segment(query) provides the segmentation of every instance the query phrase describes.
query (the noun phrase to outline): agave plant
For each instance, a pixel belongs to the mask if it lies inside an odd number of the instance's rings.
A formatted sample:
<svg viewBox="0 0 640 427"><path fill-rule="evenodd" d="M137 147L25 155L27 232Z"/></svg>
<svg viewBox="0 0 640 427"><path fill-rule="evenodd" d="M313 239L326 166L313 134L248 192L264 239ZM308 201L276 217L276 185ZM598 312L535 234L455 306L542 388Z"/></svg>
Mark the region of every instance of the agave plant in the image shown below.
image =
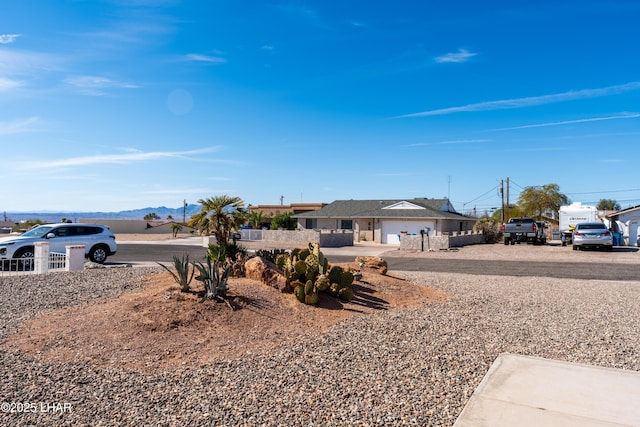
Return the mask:
<svg viewBox="0 0 640 427"><path fill-rule="evenodd" d="M207 257L206 264L200 263L194 263L194 266L198 269L199 274L195 279L203 283L205 290L205 294L199 303L202 303L209 299L215 299L223 302L228 290L228 280L230 267L216 261L212 261L210 257Z"/></svg>
<svg viewBox="0 0 640 427"><path fill-rule="evenodd" d="M182 292L189 292L190 288L190 284L193 278L195 272L195 268L190 268L189 257L190 256L186 255L181 258L176 257L178 256L173 256L173 263L175 270L175 272L171 269L158 261L158 264L169 272L173 277L176 282L179 286Z"/></svg>

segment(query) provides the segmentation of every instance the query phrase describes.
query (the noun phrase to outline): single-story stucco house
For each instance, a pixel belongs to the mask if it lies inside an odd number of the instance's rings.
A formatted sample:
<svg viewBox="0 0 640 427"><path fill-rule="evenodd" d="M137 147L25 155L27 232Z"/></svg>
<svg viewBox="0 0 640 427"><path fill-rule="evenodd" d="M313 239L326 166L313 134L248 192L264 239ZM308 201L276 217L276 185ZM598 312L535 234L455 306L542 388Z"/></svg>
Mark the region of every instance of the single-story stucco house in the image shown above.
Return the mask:
<svg viewBox="0 0 640 427"><path fill-rule="evenodd" d="M298 228L309 229L353 230L355 241L370 241L387 244L400 244L400 233L415 234L427 232L432 236L455 232L468 231L472 229L477 219L457 213L448 199L437 199L416 198L412 199L380 200L337 200L315 211L294 215L298 222Z"/></svg>
<svg viewBox="0 0 640 427"><path fill-rule="evenodd" d="M605 216L606 222L609 221L609 227L621 233L624 244L631 246L639 246L640 236L640 205L631 207L611 213Z"/></svg>

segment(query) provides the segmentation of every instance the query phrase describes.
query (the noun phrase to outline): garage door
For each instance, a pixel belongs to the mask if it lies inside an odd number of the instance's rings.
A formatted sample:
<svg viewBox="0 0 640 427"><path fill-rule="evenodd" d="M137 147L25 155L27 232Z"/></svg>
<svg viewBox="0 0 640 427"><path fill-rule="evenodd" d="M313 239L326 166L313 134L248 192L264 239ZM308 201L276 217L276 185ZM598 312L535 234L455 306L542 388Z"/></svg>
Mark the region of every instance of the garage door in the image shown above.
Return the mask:
<svg viewBox="0 0 640 427"><path fill-rule="evenodd" d="M387 220L382 222L382 237L381 241L385 244L400 244L399 236L401 231L405 231L410 234L420 234L420 230L424 229L427 227L434 231L434 223L430 221L409 221Z"/></svg>

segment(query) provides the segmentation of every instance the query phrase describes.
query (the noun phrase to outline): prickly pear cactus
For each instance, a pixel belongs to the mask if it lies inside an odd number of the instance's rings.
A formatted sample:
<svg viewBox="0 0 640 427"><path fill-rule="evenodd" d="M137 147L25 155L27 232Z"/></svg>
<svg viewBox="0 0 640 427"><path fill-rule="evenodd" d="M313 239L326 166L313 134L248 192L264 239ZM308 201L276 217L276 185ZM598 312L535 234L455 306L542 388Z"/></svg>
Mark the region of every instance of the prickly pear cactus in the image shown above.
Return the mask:
<svg viewBox="0 0 640 427"><path fill-rule="evenodd" d="M348 271L345 271L341 274L339 283L344 287L350 286L353 283L354 279L354 274Z"/></svg>
<svg viewBox="0 0 640 427"><path fill-rule="evenodd" d="M354 298L355 294L354 294L353 290L347 287L343 287L345 288L340 289L338 293L338 297L342 300L348 301Z"/></svg>
<svg viewBox="0 0 640 427"><path fill-rule="evenodd" d="M311 252L307 249L300 249L298 255L299 259L304 261L309 256Z"/></svg>
<svg viewBox="0 0 640 427"><path fill-rule="evenodd" d="M310 280L308 280L305 285L304 289L305 293L305 295L308 295L314 292L315 291L315 287L313 282Z"/></svg>
<svg viewBox="0 0 640 427"><path fill-rule="evenodd" d="M331 296L338 297L339 293L339 292L342 288L340 284L338 283L331 283L329 287L328 292Z"/></svg>
<svg viewBox="0 0 640 427"><path fill-rule="evenodd" d="M305 296L305 300L304 302L309 305L317 305L319 301L319 297L317 292L312 292L312 293Z"/></svg>
<svg viewBox="0 0 640 427"><path fill-rule="evenodd" d="M316 278L315 285L316 287L319 292L326 292L329 288L329 281L327 276L323 274L319 275L318 274L317 280Z"/></svg>
<svg viewBox="0 0 640 427"><path fill-rule="evenodd" d="M282 269L287 280L294 288L294 294L298 300L306 304L315 305L319 303L319 293L324 292L346 301L351 300L355 295L353 290L349 287L354 281L354 274L339 266L331 266L320 250L320 245L316 243L309 243L308 248L292 250L290 254L279 255L276 259L276 264Z"/></svg>
<svg viewBox="0 0 640 427"><path fill-rule="evenodd" d="M293 266L293 267L295 271L298 275L302 275L306 273L307 268L307 264L303 261L301 260L297 260Z"/></svg>
<svg viewBox="0 0 640 427"><path fill-rule="evenodd" d="M329 271L329 281L332 283L340 283L340 279L342 274L344 271L342 267L338 266L333 266Z"/></svg>

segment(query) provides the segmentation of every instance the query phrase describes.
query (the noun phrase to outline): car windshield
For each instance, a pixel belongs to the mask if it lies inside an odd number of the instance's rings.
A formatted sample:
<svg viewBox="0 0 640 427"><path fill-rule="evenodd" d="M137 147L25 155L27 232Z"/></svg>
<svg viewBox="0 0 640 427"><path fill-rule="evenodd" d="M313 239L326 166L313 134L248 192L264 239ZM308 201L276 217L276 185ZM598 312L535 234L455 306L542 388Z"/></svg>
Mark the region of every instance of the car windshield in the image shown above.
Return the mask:
<svg viewBox="0 0 640 427"><path fill-rule="evenodd" d="M23 234L22 236L31 237L41 237L47 234L53 227L51 226L40 226L35 228L24 233Z"/></svg>
<svg viewBox="0 0 640 427"><path fill-rule="evenodd" d="M578 228L583 230L586 229L604 229L606 228L604 224L582 224L578 226Z"/></svg>

